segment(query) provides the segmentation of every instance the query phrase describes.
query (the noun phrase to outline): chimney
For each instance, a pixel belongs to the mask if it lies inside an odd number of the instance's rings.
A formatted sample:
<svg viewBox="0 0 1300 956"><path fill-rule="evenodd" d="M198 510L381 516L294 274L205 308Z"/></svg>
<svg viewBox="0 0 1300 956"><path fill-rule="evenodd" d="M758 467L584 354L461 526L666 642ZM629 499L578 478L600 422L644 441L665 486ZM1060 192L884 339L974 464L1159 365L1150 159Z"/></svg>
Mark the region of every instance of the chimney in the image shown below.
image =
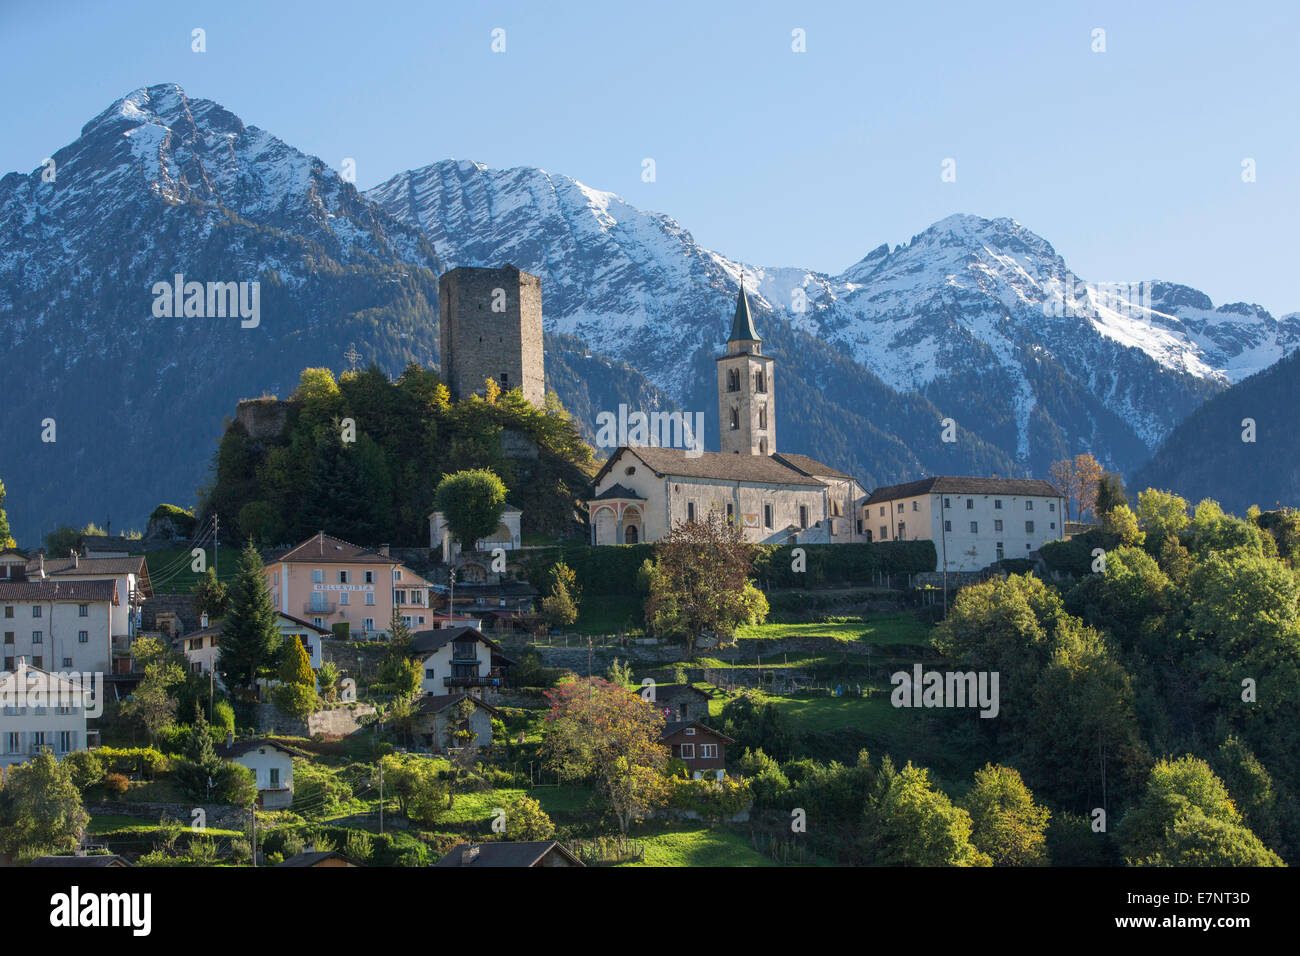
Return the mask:
<svg viewBox="0 0 1300 956"><path fill-rule="evenodd" d="M39 553L39 574L41 579L45 579L45 556L43 548Z"/></svg>
<svg viewBox="0 0 1300 956"><path fill-rule="evenodd" d="M200 621L201 629L206 629L209 624L209 620L207 612L201 614Z"/></svg>
<svg viewBox="0 0 1300 956"><path fill-rule="evenodd" d="M379 554L384 557L390 557L390 544L384 543L379 546Z"/></svg>
<svg viewBox="0 0 1300 956"><path fill-rule="evenodd" d="M75 548L70 550L70 554L74 570L79 567L79 556Z"/></svg>
<svg viewBox="0 0 1300 956"><path fill-rule="evenodd" d="M479 855L480 847L476 844L470 844L462 849L462 857L461 862L462 866L470 865L476 862Z"/></svg>

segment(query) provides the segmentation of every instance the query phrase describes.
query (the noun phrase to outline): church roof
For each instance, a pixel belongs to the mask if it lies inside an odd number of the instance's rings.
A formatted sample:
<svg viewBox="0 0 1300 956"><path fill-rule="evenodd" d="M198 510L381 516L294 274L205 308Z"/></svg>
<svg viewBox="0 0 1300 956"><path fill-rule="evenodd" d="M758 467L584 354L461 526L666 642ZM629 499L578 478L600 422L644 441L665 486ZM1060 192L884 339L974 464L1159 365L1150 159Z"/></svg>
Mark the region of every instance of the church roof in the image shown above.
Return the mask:
<svg viewBox="0 0 1300 956"><path fill-rule="evenodd" d="M773 457L809 476L823 476L840 479L852 480L852 476L824 464L806 455L786 453L774 453Z"/></svg>
<svg viewBox="0 0 1300 956"><path fill-rule="evenodd" d="M730 454L719 452L688 453L685 449L623 446L615 450L593 481L598 485L623 453L635 456L658 475L700 478L724 481L740 481L764 484L801 485L821 488L825 483L783 462L776 456ZM823 473L832 471L827 468Z"/></svg>
<svg viewBox="0 0 1300 956"><path fill-rule="evenodd" d="M742 281L739 293L731 331L728 341L761 341L754 327L752 317Z"/></svg>
<svg viewBox="0 0 1300 956"><path fill-rule="evenodd" d="M644 496L620 484L616 483L601 493L591 500L612 500L616 499L637 500L645 500Z"/></svg>

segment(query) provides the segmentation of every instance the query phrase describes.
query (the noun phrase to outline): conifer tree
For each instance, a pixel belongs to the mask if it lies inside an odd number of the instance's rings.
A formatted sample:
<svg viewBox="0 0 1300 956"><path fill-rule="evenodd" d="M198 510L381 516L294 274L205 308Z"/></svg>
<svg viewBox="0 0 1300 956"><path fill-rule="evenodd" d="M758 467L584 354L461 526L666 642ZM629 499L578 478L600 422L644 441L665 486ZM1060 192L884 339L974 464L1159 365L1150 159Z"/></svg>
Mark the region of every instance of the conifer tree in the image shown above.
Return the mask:
<svg viewBox="0 0 1300 956"><path fill-rule="evenodd" d="M265 580L264 567L260 556L250 540L241 552L235 579L230 588L230 608L222 622L222 629L218 644L219 648L218 670L227 686L252 690L261 671L273 661L281 639L277 623L277 615Z"/></svg>

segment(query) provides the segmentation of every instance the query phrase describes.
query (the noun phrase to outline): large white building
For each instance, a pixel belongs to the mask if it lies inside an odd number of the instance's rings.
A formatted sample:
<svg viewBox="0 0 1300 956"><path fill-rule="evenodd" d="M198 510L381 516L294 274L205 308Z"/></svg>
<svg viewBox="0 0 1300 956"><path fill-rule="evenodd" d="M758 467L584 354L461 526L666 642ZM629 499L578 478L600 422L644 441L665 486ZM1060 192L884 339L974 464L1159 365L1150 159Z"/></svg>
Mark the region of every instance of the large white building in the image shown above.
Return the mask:
<svg viewBox="0 0 1300 956"><path fill-rule="evenodd" d="M86 687L30 665L20 656L0 677L0 767L25 762L47 747L57 758L87 747Z"/></svg>
<svg viewBox="0 0 1300 956"><path fill-rule="evenodd" d="M1052 484L1044 480L940 476L875 489L860 506L859 517L870 541L932 540L936 550L936 571L978 571L1001 559L1026 557L1051 540L1064 540L1064 497Z"/></svg>
<svg viewBox="0 0 1300 956"><path fill-rule="evenodd" d="M695 448L623 446L616 449L595 477L595 494L588 502L592 545L651 543L665 537L675 524L701 519L713 511L738 524L746 541L769 543L842 543L867 540L852 517L865 491L853 477L802 454L776 453L774 358L763 353L742 286L724 355L717 357L717 393L721 452L705 452Z"/></svg>

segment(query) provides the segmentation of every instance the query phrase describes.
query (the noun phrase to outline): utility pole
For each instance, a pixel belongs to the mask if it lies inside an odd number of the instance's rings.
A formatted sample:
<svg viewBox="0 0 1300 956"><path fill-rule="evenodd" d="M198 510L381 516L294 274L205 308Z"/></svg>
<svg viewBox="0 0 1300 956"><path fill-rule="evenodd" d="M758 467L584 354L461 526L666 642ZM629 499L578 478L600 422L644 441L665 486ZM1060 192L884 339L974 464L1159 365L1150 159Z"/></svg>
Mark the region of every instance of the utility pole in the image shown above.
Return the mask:
<svg viewBox="0 0 1300 956"><path fill-rule="evenodd" d="M219 518L218 514L214 512L213 520L214 524L214 576L219 577L219 535L218 524Z"/></svg>
<svg viewBox="0 0 1300 956"><path fill-rule="evenodd" d="M256 825L256 804L250 805L251 831L252 836L251 843L251 865L255 868L257 865Z"/></svg>
<svg viewBox="0 0 1300 956"><path fill-rule="evenodd" d="M383 816L384 812L383 783L383 772L382 755L379 762L379 833L383 836L384 830Z"/></svg>
<svg viewBox="0 0 1300 956"><path fill-rule="evenodd" d="M943 600L944 616L946 620L948 608L947 575L946 538L947 519L946 518L946 498L940 496L942 553L943 569L942 585L943 583Z"/></svg>
<svg viewBox="0 0 1300 956"><path fill-rule="evenodd" d="M213 663L209 668L210 683L209 712L209 716L208 721L210 726L213 718L214 688L214 675L215 657Z"/></svg>

